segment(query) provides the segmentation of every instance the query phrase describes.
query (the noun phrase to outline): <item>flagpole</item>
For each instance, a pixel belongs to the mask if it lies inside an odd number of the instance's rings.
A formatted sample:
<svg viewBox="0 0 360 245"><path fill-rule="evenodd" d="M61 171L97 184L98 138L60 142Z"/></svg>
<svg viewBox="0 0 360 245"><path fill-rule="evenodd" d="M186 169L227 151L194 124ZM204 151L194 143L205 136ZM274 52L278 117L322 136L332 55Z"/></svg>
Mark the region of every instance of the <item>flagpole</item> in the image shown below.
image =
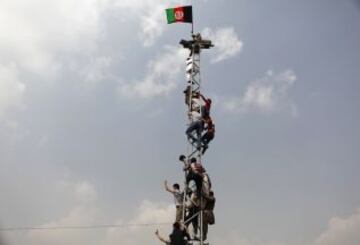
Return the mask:
<svg viewBox="0 0 360 245"><path fill-rule="evenodd" d="M192 21L191 25L192 25L191 33L193 36L194 32L194 15L193 11L194 13L194 8L193 1L191 0L191 5L193 10L192 11Z"/></svg>

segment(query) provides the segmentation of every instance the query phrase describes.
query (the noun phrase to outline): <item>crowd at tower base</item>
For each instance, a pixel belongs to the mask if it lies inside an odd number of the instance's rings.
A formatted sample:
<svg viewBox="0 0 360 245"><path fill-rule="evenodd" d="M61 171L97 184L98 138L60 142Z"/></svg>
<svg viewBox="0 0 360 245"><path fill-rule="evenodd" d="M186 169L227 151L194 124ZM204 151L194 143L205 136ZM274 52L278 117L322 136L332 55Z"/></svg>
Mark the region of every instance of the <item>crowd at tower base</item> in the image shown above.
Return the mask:
<svg viewBox="0 0 360 245"><path fill-rule="evenodd" d="M186 86L184 91L185 103L187 108L188 124L185 133L188 143L188 151L186 155L180 155L178 160L182 163L185 178L184 185L182 189L178 183L174 183L171 187L165 180L164 185L165 190L173 195L176 209L172 232L167 239L161 235L157 229L155 233L159 240L168 245L186 245L193 244L206 245L206 243L209 225L215 225L215 219L214 210L216 199L212 187L210 177L203 166L202 157L209 147L209 143L215 138L215 125L210 115L211 111L212 100L201 93L200 60L200 52L204 49L209 49L213 46L211 41L202 39L201 34L192 34L192 40L181 40L180 43L184 48L189 50L190 54L186 60Z"/></svg>

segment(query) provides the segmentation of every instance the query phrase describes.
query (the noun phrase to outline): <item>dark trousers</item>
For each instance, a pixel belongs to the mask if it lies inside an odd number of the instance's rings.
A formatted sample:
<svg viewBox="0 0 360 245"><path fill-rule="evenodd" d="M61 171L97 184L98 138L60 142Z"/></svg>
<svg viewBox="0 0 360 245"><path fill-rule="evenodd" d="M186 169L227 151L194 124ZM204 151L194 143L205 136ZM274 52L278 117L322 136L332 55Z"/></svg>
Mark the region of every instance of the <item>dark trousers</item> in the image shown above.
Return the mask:
<svg viewBox="0 0 360 245"><path fill-rule="evenodd" d="M199 216L200 214L196 215L198 216L192 217L199 212L199 208L197 207L194 207L190 208L188 213L186 217L185 218L186 221L188 221L187 223L187 227L189 223L191 223L194 229L194 233L196 236L198 229L198 224L199 226L198 222ZM188 219L192 218L191 219L191 220Z"/></svg>
<svg viewBox="0 0 360 245"><path fill-rule="evenodd" d="M198 197L202 196L201 195L202 185L202 176L190 170L186 177L186 184L188 185L191 180L193 180L194 181L196 185L196 189Z"/></svg>
<svg viewBox="0 0 360 245"><path fill-rule="evenodd" d="M201 142L203 145L202 154L204 154L208 147L208 145L210 142L210 141L214 139L214 134L212 133L205 133L201 138Z"/></svg>

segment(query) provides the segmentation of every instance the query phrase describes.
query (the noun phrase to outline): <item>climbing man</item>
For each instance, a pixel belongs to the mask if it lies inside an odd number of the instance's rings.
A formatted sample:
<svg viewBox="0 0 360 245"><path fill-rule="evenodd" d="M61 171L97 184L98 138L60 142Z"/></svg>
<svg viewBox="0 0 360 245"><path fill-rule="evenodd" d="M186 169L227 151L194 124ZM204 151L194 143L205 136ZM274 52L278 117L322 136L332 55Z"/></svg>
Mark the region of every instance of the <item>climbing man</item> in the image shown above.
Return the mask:
<svg viewBox="0 0 360 245"><path fill-rule="evenodd" d="M214 139L215 133L215 126L210 116L208 115L209 116L205 116L203 120L205 125L204 129L206 130L205 134L203 135L202 136L200 142L201 140L202 148L202 153L203 155L208 148L208 144Z"/></svg>
<svg viewBox="0 0 360 245"><path fill-rule="evenodd" d="M184 198L184 193L180 191L180 186L178 183L174 183L172 187L173 188L169 188L166 179L164 183L165 189L165 190L173 194L174 198L175 205L176 209L175 222L179 222L182 220L183 214L183 205L182 205Z"/></svg>
<svg viewBox="0 0 360 245"><path fill-rule="evenodd" d="M190 240L190 237L185 227L179 222L175 222L173 225L173 230L168 239L165 238L160 235L158 230L155 231L155 234L159 240L167 245L185 245L189 244L186 242Z"/></svg>
<svg viewBox="0 0 360 245"><path fill-rule="evenodd" d="M204 122L200 113L200 108L197 108L197 110L191 111L188 115L190 120L192 121L186 131L186 136L187 134L188 139L192 144L197 143L197 146L199 146L201 142L201 135L203 131L204 127ZM193 134L194 131L196 134L196 138Z"/></svg>
<svg viewBox="0 0 360 245"><path fill-rule="evenodd" d="M197 162L196 158L191 158L189 163L184 155L181 155L179 158L180 161L184 163L184 171L187 171L186 178L186 183L187 187L188 185L192 179L195 183L197 196L200 197L201 195L202 189L203 175L206 171L205 170L201 164Z"/></svg>
<svg viewBox="0 0 360 245"><path fill-rule="evenodd" d="M210 115L210 111L212 102L211 98L207 98L203 95L201 93L199 94L204 103L203 109L202 113L204 117L208 116Z"/></svg>

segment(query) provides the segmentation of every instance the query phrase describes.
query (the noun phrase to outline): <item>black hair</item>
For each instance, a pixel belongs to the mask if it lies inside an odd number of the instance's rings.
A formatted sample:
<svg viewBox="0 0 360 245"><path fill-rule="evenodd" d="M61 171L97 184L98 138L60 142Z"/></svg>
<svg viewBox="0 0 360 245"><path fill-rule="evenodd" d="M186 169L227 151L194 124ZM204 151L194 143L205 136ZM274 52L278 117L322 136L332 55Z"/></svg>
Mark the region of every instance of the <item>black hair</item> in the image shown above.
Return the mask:
<svg viewBox="0 0 360 245"><path fill-rule="evenodd" d="M178 183L174 183L173 186L173 188L179 190L180 189L180 185Z"/></svg>
<svg viewBox="0 0 360 245"><path fill-rule="evenodd" d="M183 161L187 158L183 155L180 155L179 158L180 161Z"/></svg>
<svg viewBox="0 0 360 245"><path fill-rule="evenodd" d="M197 161L195 157L191 158L190 162L192 163L196 163L196 161Z"/></svg>
<svg viewBox="0 0 360 245"><path fill-rule="evenodd" d="M180 223L179 222L175 222L174 224L173 222L173 228L176 229L180 229Z"/></svg>

